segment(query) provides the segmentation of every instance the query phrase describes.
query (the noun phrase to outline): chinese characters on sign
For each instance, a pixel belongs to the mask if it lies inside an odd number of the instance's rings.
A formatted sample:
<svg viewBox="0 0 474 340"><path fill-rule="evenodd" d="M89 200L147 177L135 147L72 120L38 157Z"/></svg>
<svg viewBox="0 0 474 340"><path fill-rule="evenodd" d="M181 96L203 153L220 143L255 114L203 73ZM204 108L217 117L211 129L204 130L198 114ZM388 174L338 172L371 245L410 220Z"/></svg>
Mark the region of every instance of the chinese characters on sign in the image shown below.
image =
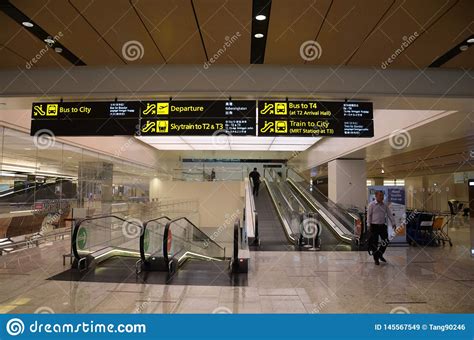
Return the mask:
<svg viewBox="0 0 474 340"><path fill-rule="evenodd" d="M373 114L372 103L319 102L315 101L259 101L258 106L258 134L262 136L304 136L308 137L317 136L350 137L373 137Z"/></svg>
<svg viewBox="0 0 474 340"><path fill-rule="evenodd" d="M48 129L58 136L101 136L124 135L159 136L181 136L185 135L208 136L223 132L237 136L299 136L372 137L374 133L373 128L373 112L372 103L364 102L277 101L255 100L240 100L234 101L214 100L172 101L149 100L141 101L33 103L31 135L42 129Z"/></svg>

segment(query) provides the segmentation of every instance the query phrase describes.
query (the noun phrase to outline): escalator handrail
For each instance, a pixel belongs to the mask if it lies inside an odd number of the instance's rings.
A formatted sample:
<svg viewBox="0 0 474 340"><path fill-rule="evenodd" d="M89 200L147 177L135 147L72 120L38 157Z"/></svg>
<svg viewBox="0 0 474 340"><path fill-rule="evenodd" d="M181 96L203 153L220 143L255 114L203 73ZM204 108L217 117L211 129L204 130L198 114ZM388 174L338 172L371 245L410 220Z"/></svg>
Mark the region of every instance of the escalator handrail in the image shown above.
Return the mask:
<svg viewBox="0 0 474 340"><path fill-rule="evenodd" d="M158 218L152 219L145 222L143 226L143 230L141 234L140 233L140 238L139 242L140 242L139 246L140 252L140 256L143 262L146 262L147 260L145 254L144 244L145 236L146 231L149 223L158 221L162 219L164 219L168 221L168 223L172 219L165 215Z"/></svg>
<svg viewBox="0 0 474 340"><path fill-rule="evenodd" d="M134 221L127 220L122 218L115 215L102 215L102 216L79 219L77 224L74 225L74 229L72 235L71 243L74 257L78 260L82 258L79 254L77 247L77 240L78 232L82 223L95 220L107 218L113 218L126 222L133 224L141 228L143 228L143 226L134 223Z"/></svg>
<svg viewBox="0 0 474 340"><path fill-rule="evenodd" d="M179 217L168 222L165 227L163 238L163 246L162 244L163 252L163 257L166 263L169 264L168 247L168 241L169 231L172 225L177 222L183 220L187 222L196 229L203 234L207 236L207 234L205 233L186 217ZM208 237L208 241L212 243L221 249L225 254L225 248L224 248L217 243L215 241Z"/></svg>
<svg viewBox="0 0 474 340"><path fill-rule="evenodd" d="M233 256L232 263L235 263L237 260L238 262L238 254L240 247L239 237L240 231L240 218L237 218L234 223L234 228L233 251Z"/></svg>

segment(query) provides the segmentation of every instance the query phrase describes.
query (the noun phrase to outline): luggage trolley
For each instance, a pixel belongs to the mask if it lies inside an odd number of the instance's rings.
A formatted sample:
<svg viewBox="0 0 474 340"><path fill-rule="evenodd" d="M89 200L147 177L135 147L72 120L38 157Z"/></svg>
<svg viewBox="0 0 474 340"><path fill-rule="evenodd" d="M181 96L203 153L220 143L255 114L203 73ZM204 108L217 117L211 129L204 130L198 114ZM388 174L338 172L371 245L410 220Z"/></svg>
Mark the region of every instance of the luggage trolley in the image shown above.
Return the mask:
<svg viewBox="0 0 474 340"><path fill-rule="evenodd" d="M439 215L434 217L433 224L432 226L434 235L436 240L440 245L441 241L444 246L445 242L449 242L450 247L451 246L453 245L448 233L449 231L448 225L450 221L449 215ZM443 230L446 229L446 232Z"/></svg>

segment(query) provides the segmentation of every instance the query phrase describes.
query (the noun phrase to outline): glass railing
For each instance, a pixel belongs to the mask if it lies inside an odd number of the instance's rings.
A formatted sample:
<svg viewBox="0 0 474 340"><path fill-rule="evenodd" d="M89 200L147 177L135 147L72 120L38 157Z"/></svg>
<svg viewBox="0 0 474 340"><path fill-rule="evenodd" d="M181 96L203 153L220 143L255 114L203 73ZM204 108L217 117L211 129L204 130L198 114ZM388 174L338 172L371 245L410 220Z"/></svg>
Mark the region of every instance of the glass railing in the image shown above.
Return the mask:
<svg viewBox="0 0 474 340"><path fill-rule="evenodd" d="M287 180L318 208L331 220L342 233L349 236L354 234L358 225L360 225L361 221L360 217L355 209L344 207L332 201L315 187L310 185L302 176L292 169L288 169L287 176Z"/></svg>
<svg viewBox="0 0 474 340"><path fill-rule="evenodd" d="M224 260L226 255L225 249L219 245L197 227L189 220L185 217L181 217L170 221L166 224L164 231L162 248L164 261L168 265L172 262L179 264L189 258L194 258L206 260Z"/></svg>
<svg viewBox="0 0 474 340"><path fill-rule="evenodd" d="M139 240L143 230L143 226L139 220L126 220L116 216L110 215L83 219L78 221L74 227L72 239L72 248L78 269L86 269L92 261L100 262L110 257L118 255L123 256L140 257Z"/></svg>

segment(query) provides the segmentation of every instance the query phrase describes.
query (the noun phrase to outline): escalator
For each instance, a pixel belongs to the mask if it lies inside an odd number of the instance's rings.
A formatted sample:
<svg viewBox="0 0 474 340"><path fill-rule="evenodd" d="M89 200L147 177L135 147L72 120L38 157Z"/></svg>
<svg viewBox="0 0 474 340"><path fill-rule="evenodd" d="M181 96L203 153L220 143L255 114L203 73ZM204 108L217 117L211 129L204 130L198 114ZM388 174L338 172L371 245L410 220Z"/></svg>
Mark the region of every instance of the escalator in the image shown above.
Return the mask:
<svg viewBox="0 0 474 340"><path fill-rule="evenodd" d="M327 224L337 238L343 242L350 244L357 238L361 236L361 232L363 228L363 213L354 207L344 207L331 201L328 197L323 194L315 187L311 185L299 174L294 169L288 169L286 180L295 192L299 193L301 196L314 211L316 211Z"/></svg>
<svg viewBox="0 0 474 340"><path fill-rule="evenodd" d="M286 179L280 174L272 169L265 171L264 179L274 206L282 226L288 238L297 250L304 250L308 249L313 250L351 250L353 234L346 226L333 216L335 214L328 208L326 210L322 204L315 203L316 199L306 193L302 184L288 178Z"/></svg>
<svg viewBox="0 0 474 340"><path fill-rule="evenodd" d="M235 275L248 272L248 241L238 218L234 224L233 251L227 253L225 248L215 242L185 217L173 219L164 216L142 223L136 219L127 220L111 215L79 219L73 228L72 247L74 259L72 268L50 278L51 280L101 282L163 284L178 284L228 286L240 286L247 285L247 275Z"/></svg>
<svg viewBox="0 0 474 340"><path fill-rule="evenodd" d="M91 267L115 257L140 258L139 240L142 233L142 226L138 220L126 220L116 216L110 215L81 219L74 227L72 237L72 249L74 257L74 261L73 266L81 271L86 270Z"/></svg>
<svg viewBox="0 0 474 340"><path fill-rule="evenodd" d="M0 192L0 203L32 203L37 200L45 199L74 198L76 191L75 185L72 181L66 180L58 180L58 181L46 183L35 183L25 188L12 188Z"/></svg>
<svg viewBox="0 0 474 340"><path fill-rule="evenodd" d="M218 244L203 232L193 223L185 217L181 217L176 219L170 220L166 218L161 218L149 221L144 224L144 231L140 241L141 269L147 271L166 271L173 275L179 267L189 260L214 261L218 262L229 261L230 258L226 257L226 249Z"/></svg>
<svg viewBox="0 0 474 340"><path fill-rule="evenodd" d="M337 251L350 250L350 246L336 235L331 227L332 220L328 223L321 215L321 212L317 210L301 195L299 191L294 188L288 181L283 181L281 184L283 192L289 192L291 196L295 198L303 209L305 218L312 220L319 225L317 238L316 239L318 249L325 251Z"/></svg>
<svg viewBox="0 0 474 340"><path fill-rule="evenodd" d="M278 216L276 208L272 202L269 189L266 181L261 184L258 196L254 198L256 211L258 214L258 229L260 245L251 247L252 250L269 251L282 251L289 250L289 247L294 243L291 239L289 239L282 223Z"/></svg>

